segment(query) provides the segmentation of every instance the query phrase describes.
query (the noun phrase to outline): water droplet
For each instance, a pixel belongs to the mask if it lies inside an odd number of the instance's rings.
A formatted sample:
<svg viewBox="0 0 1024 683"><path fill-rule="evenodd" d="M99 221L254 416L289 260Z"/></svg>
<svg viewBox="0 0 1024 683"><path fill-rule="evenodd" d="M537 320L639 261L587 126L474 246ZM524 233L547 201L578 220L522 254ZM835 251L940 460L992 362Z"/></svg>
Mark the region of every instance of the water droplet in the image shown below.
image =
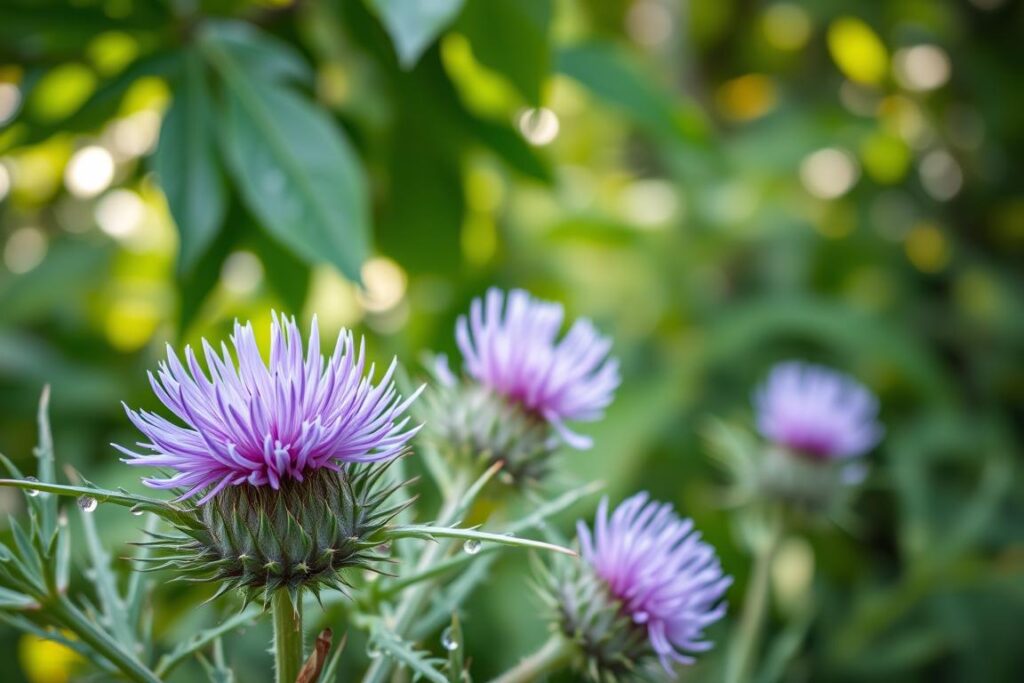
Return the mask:
<svg viewBox="0 0 1024 683"><path fill-rule="evenodd" d="M85 512L93 512L98 506L98 500L91 496L82 496L78 498L77 503L80 509Z"/></svg>
<svg viewBox="0 0 1024 683"><path fill-rule="evenodd" d="M376 659L381 658L382 652L374 643L368 643L366 650L366 656L371 659Z"/></svg>
<svg viewBox="0 0 1024 683"><path fill-rule="evenodd" d="M140 506L136 505L131 508L130 511L133 516L142 516L145 512Z"/></svg>
<svg viewBox="0 0 1024 683"><path fill-rule="evenodd" d="M463 546L464 551L468 554L473 555L477 554L481 548L481 541L471 539L466 541Z"/></svg>
<svg viewBox="0 0 1024 683"><path fill-rule="evenodd" d="M35 497L39 495L41 491L35 490L27 490L26 493L29 497ZM34 483L38 483L39 481L36 477L32 476L27 476L29 477L25 477L25 481L33 482Z"/></svg>
<svg viewBox="0 0 1024 683"><path fill-rule="evenodd" d="M456 651L459 647L459 643L453 636L451 626L444 629L441 635L441 643L445 650L450 651Z"/></svg>
<svg viewBox="0 0 1024 683"><path fill-rule="evenodd" d="M511 473L507 472L501 472L498 476L499 481L504 484L508 485L512 485L515 481L514 477Z"/></svg>

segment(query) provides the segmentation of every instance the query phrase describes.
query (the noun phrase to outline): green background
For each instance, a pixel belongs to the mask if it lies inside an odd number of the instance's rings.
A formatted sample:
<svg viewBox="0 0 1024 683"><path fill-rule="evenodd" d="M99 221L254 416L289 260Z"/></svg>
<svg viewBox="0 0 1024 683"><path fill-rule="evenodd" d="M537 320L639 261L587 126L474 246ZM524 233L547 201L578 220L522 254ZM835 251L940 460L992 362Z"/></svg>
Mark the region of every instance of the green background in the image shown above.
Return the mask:
<svg viewBox="0 0 1024 683"><path fill-rule="evenodd" d="M563 455L550 488L601 478L614 501L643 488L694 517L737 580L729 601L739 606L749 563L735 540L700 430L711 416L749 421L749 394L773 363L793 356L819 361L852 373L880 394L887 438L874 453L853 529L819 528L789 540L781 557L768 643L781 662L763 681L1010 681L1019 677L1024 593L1024 495L1018 476L1024 396L1024 195L1021 183L1024 140L1024 8L1012 0L799 1L691 0L346 0L301 2L4 0L0 19L0 451L29 466L38 393L49 382L58 459L102 485L142 488L108 443L135 440L120 404L154 407L145 376L170 344L224 339L234 319L251 320L265 341L272 309L318 319L326 341L345 325L365 335L376 360L398 356L415 375L424 349L452 352L454 319L488 286L523 287L590 318L613 339L625 380L604 422L580 428L597 440L593 451ZM466 605L465 631L474 672L483 681L542 641L544 628L524 559L508 556ZM170 643L214 617L191 607L204 591L171 586L157 594L159 636ZM47 652L0 626L0 655L39 682L68 680L66 668L40 669ZM264 623L227 644L241 681L261 680L269 671ZM100 509L102 528L123 556L137 524L124 511ZM714 681L722 647L687 677ZM353 633L345 671L366 665ZM0 508L16 513L22 500L4 488ZM9 663L4 680L21 680ZM728 623L711 631L722 642Z"/></svg>

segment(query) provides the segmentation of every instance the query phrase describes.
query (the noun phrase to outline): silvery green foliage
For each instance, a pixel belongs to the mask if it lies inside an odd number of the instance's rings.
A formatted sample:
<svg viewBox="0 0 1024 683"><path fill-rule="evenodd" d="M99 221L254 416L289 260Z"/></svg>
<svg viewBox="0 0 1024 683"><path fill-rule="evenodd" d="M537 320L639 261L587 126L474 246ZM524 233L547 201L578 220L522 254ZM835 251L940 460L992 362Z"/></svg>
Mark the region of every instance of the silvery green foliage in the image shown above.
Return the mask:
<svg viewBox="0 0 1024 683"><path fill-rule="evenodd" d="M488 387L465 378L457 378L447 372L442 360L433 362L439 379L421 397L412 410L425 425L424 436L436 449L445 451L471 468L502 463L502 478L512 483L521 484L539 481L549 469L551 457L561 444L557 435L549 423Z"/></svg>
<svg viewBox="0 0 1024 683"><path fill-rule="evenodd" d="M57 484L45 393L40 409L40 443L36 476L26 476L6 457L0 456L10 478L0 484L24 491L29 524L11 518L13 546L0 545L0 618L18 629L71 647L105 676L149 683L167 680L182 663L194 658L211 681L234 680L225 655L233 630L265 617L259 603L237 610L251 600L263 603L271 592L285 590L298 610L306 593L326 603L346 600L352 626L367 630L375 662L405 666L419 679L444 682L469 681L461 651L461 632L453 616L485 575L498 550L513 546L566 552L563 548L523 536L598 488L582 487L535 506L529 514L492 532L461 528L459 522L501 467L495 465L481 472L449 457L437 459L431 471L445 498L435 523L411 525L413 502L401 457L388 463L366 463L336 472L325 468L307 483L323 495L290 500L289 505L230 489L206 506L160 500L120 490L105 489L84 480L71 484ZM236 613L185 641L165 643L154 638L151 594L169 579L215 584L217 604L236 608ZM102 545L92 513L100 505L116 505L145 520L134 565L154 573L134 571L122 578L111 564L112 553ZM72 584L69 509L80 515L89 552L88 588ZM302 679L306 683L336 679L340 646L324 661L316 662L315 677ZM422 644L447 623L442 646ZM368 581L363 570L386 573L375 581ZM320 591L324 587L344 588L349 595ZM434 609L425 604L427 595L436 597ZM61 508L60 497L70 497L74 502ZM98 596L96 605L83 595L87 592ZM202 607L214 614L218 608L213 604Z"/></svg>

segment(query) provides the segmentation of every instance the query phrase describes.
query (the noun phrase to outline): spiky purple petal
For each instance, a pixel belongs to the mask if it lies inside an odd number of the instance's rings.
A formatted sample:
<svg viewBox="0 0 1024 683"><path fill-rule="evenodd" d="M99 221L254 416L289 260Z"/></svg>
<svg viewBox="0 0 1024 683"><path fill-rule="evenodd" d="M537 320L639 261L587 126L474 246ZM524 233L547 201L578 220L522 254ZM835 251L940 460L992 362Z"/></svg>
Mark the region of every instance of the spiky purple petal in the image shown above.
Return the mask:
<svg viewBox="0 0 1024 683"><path fill-rule="evenodd" d="M175 472L166 478L149 477L142 481L155 489L185 489L182 499L201 495L201 505L225 487L244 484L278 489L286 478L301 480L310 471L322 468L337 469L341 463L389 460L399 454L419 427L409 428L403 414L418 392L404 402L394 386L395 359L379 382L373 384L374 366L365 372L365 350L362 340L356 350L352 333L341 329L332 357L325 359L320 351L318 326L314 317L305 354L301 335L295 320L273 315L269 364L262 360L251 325L236 322L231 340L237 363L223 342L219 352L203 339L206 372L191 347L185 349L184 364L169 345L167 358L149 378L155 394L180 422L176 423L154 413L126 408L129 419L150 441L137 444L147 452L139 453L115 444L127 457L128 464L170 469Z"/></svg>
<svg viewBox="0 0 1024 683"><path fill-rule="evenodd" d="M492 287L483 298L472 301L469 316L461 316L457 322L456 337L464 358L464 368L471 377L549 421L565 442L576 448L589 448L590 440L569 430L565 421L593 421L599 419L610 402L620 381L617 359L609 357L611 340L599 334L588 319L578 319L559 340L564 314L561 304L537 300L523 290L513 290L506 294Z"/></svg>
<svg viewBox="0 0 1024 683"><path fill-rule="evenodd" d="M609 515L607 497L600 502L593 531L581 521L576 525L583 557L619 601L635 623L646 628L649 641L665 670L671 673L674 663L687 664L694 662L692 654L709 650L713 645L704 639L703 630L724 615L726 607L721 598L733 579L724 575L714 548L703 542L690 519L681 519L670 504L650 501L647 493L639 493L624 501Z"/></svg>
<svg viewBox="0 0 1024 683"><path fill-rule="evenodd" d="M758 430L765 438L796 451L824 459L853 457L861 455L875 446L885 432L877 420L878 400L868 389L849 376L825 367L797 361L788 361L775 365L765 382L754 394Z"/></svg>

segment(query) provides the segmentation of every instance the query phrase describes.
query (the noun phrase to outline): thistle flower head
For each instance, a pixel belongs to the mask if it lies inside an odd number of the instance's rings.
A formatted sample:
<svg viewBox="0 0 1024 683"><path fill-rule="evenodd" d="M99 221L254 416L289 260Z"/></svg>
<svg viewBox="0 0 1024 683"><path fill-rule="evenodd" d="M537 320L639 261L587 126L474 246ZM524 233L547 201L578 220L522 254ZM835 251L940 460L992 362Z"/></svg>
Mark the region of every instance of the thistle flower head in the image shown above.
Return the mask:
<svg viewBox="0 0 1024 683"><path fill-rule="evenodd" d="M679 518L671 505L651 501L646 493L639 493L623 502L610 514L607 498L600 503L593 530L580 520L577 530L583 562L555 564L554 571L542 574L546 588L541 594L556 611L561 631L580 646L587 675L594 681L617 681L658 660L667 674L673 674L675 665L693 663L693 654L711 649L712 644L704 639L703 630L723 616L726 609L722 596L733 580L724 575L714 548L702 541L691 520Z"/></svg>
<svg viewBox="0 0 1024 683"><path fill-rule="evenodd" d="M583 522L578 522L578 534L583 558L593 569L635 624L646 630L649 643L665 670L671 672L673 663L689 664L695 660L689 653L706 651L713 645L702 638L704 629L722 617L726 609L722 596L732 581L731 577L724 575L714 548L702 541L691 520L679 518L670 504L652 502L646 493L639 493L623 502L609 515L607 498L601 501L592 532Z"/></svg>
<svg viewBox="0 0 1024 683"><path fill-rule="evenodd" d="M576 448L587 448L592 444L589 439L573 432L565 425L566 421L594 421L601 417L620 381L617 360L608 356L611 341L600 335L589 320L577 319L563 338L559 338L565 312L560 304L537 300L521 289L506 293L492 287L483 298L472 301L469 315L460 317L457 323L456 339L464 358L465 371L473 379L546 421L557 431L565 442Z"/></svg>
<svg viewBox="0 0 1024 683"><path fill-rule="evenodd" d="M343 330L331 358L321 356L315 319L305 353L296 322L274 316L268 365L262 360L250 325L236 324L231 339L238 365L224 343L219 353L203 340L208 373L204 371L192 349L186 347L184 364L171 349L156 376L150 375L154 392L182 424L177 424L151 412L127 410L129 417L150 441L139 444L143 454L121 448L130 464L172 469L169 477L143 479L152 488L184 489L181 499L199 498L197 507L183 509L176 534L154 534L155 561L179 571L179 578L220 582L219 593L237 587L250 599L286 588L295 602L300 589L345 585L341 570L354 565L372 569L382 531L406 503L389 504L388 499L402 484L383 475L414 433L403 414L411 399L403 402L392 383L395 361L377 385L372 382L373 367L366 371L363 345L356 351L351 333Z"/></svg>
<svg viewBox="0 0 1024 683"><path fill-rule="evenodd" d="M798 453L823 460L860 456L876 445L884 432L877 420L878 401L870 391L851 377L825 367L796 361L779 363L773 368L764 384L754 394L758 430L765 438Z"/></svg>
<svg viewBox="0 0 1024 683"><path fill-rule="evenodd" d="M269 364L262 360L251 325L236 323L231 338L237 365L223 342L219 352L203 339L203 348L208 371L204 371L194 351L187 346L183 363L169 346L167 359L150 379L155 394L181 423L175 423L155 413L126 409L130 420L149 440L138 444L142 454L116 445L127 456L127 464L170 469L174 472L165 478L150 477L143 480L149 487L184 490L182 498L200 497L199 504L206 503L227 487L245 485L278 489L288 480L300 481L319 469L339 470L344 463L390 460L400 453L418 428L408 429L403 413L415 396L403 401L392 382L395 360L375 386L372 365L366 374L363 342L356 348L351 332L342 329L332 355L326 359L320 353L318 327L314 318L306 350L295 320L273 316Z"/></svg>

